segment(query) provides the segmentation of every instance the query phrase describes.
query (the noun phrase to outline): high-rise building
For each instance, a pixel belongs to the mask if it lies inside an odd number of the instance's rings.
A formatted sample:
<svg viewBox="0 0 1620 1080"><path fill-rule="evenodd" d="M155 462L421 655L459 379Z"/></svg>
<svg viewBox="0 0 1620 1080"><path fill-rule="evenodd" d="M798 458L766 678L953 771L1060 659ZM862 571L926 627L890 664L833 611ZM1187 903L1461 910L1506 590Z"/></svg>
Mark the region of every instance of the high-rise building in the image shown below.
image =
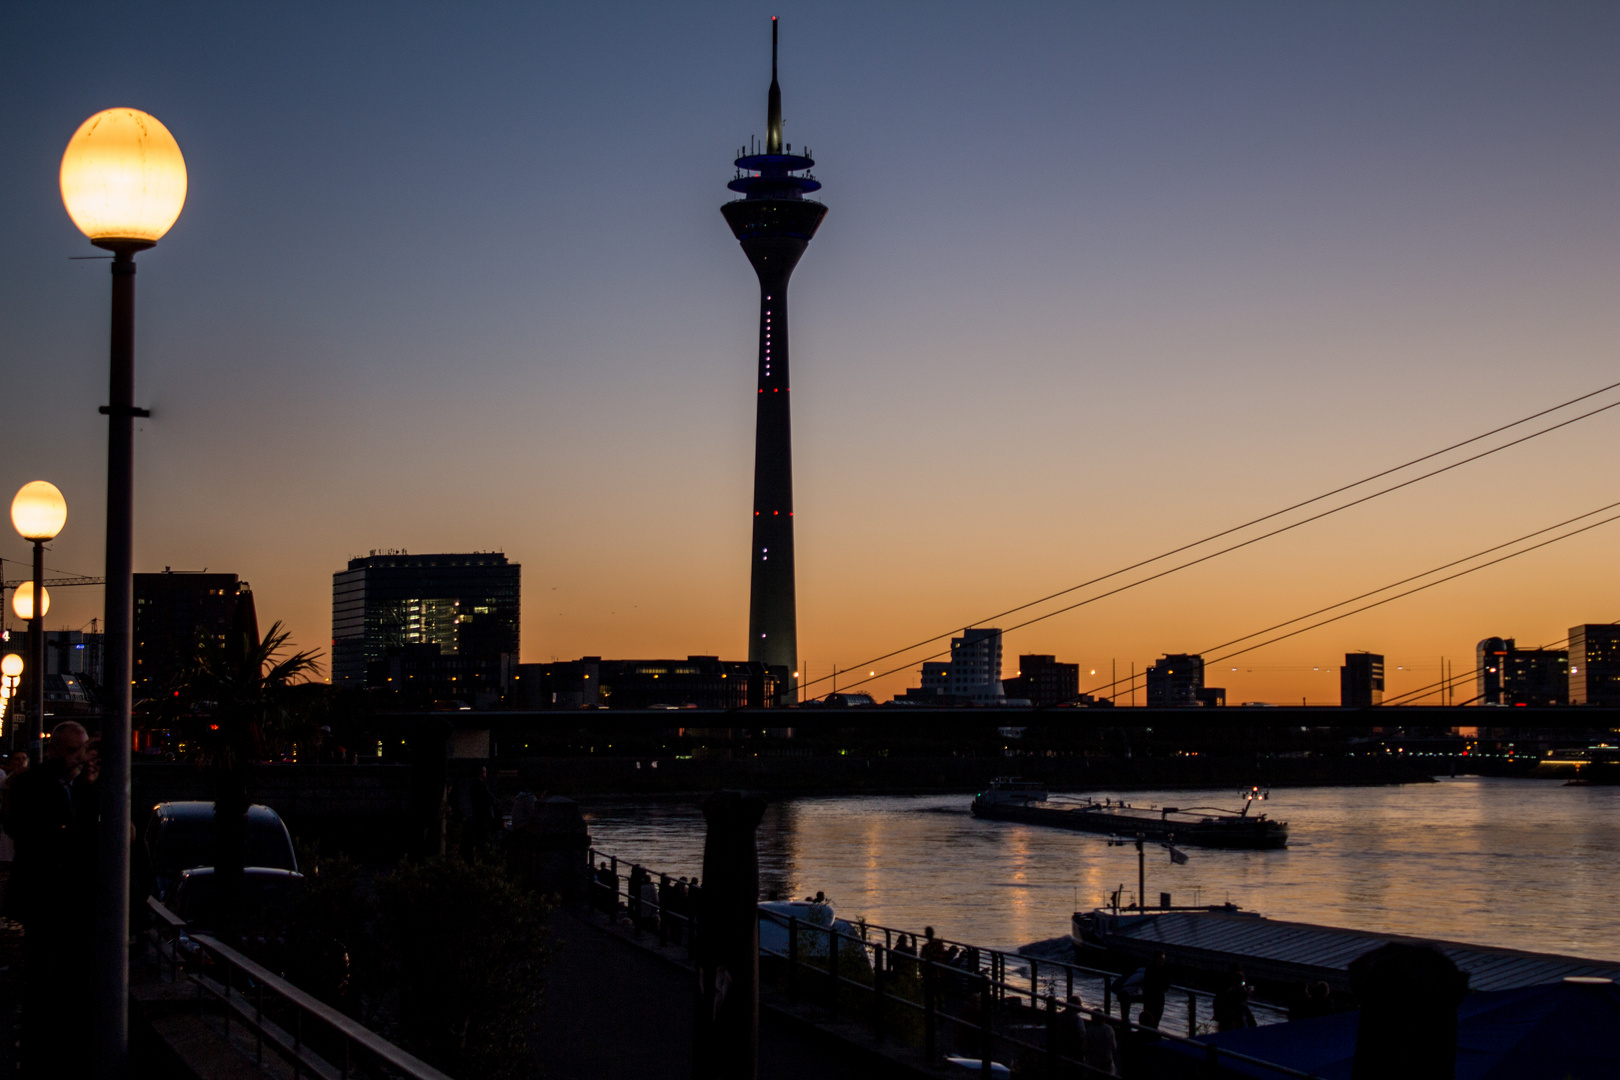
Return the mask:
<svg viewBox="0 0 1620 1080"><path fill-rule="evenodd" d="M1006 696L1001 681L1003 654L1001 630L994 628L969 628L959 637L952 639L950 666L947 676L946 693L968 699L974 704L989 705L1003 702Z"/></svg>
<svg viewBox="0 0 1620 1080"><path fill-rule="evenodd" d="M1369 707L1381 705L1385 686L1385 661L1382 655L1363 651L1345 654L1345 664L1340 669L1341 707Z"/></svg>
<svg viewBox="0 0 1620 1080"><path fill-rule="evenodd" d="M1019 656L1019 672L1013 679L1003 680L1003 688L1008 699L1025 699L1036 707L1078 702L1081 697L1079 687L1079 664L1059 663L1053 655L1028 654Z"/></svg>
<svg viewBox="0 0 1620 1080"><path fill-rule="evenodd" d="M250 586L233 574L165 570L161 573L137 573L133 575L133 666L134 695L137 700L163 692L184 670L212 649L224 647L233 632L259 640L256 613Z"/></svg>
<svg viewBox="0 0 1620 1080"><path fill-rule="evenodd" d="M950 662L931 661L923 663L920 687L908 689L894 700L901 703L941 706L1006 704L1008 697L1001 682L1002 652L1002 631L995 628L968 628L961 637L952 638Z"/></svg>
<svg viewBox="0 0 1620 1080"><path fill-rule="evenodd" d="M346 570L333 574L333 619L332 678L339 687L391 686L388 658L406 656L436 683L438 676L472 684L480 694L498 690L519 652L520 565L508 562L504 554L487 552L411 555L401 552L376 552L350 561ZM434 658L454 658L454 664L434 662ZM474 697L471 690L456 697Z"/></svg>
<svg viewBox="0 0 1620 1080"><path fill-rule="evenodd" d="M1565 705L1569 703L1570 655L1567 650L1517 648L1515 640L1494 637L1482 640L1476 647L1476 672L1477 704L1491 706Z"/></svg>
<svg viewBox="0 0 1620 1080"><path fill-rule="evenodd" d="M1620 624L1584 624L1570 628L1569 636L1569 703L1575 705L1620 706Z"/></svg>
<svg viewBox="0 0 1620 1080"><path fill-rule="evenodd" d="M1166 654L1163 658L1146 669L1146 702L1149 707L1181 707L1202 705L1201 693L1204 689L1204 661L1198 654ZM1224 691L1220 699L1224 701Z"/></svg>
<svg viewBox="0 0 1620 1080"><path fill-rule="evenodd" d="M807 173L815 165L807 150L796 155L783 139L780 89L777 79L777 22L772 18L772 78L768 93L767 128L762 152L743 151L734 163L739 173L727 186L744 197L722 205L721 211L755 270L760 286L755 476L754 480L748 658L778 670L778 691L784 704L793 700L797 686L796 595L794 550L789 361L786 296L790 276L828 210L823 204L804 198L822 186Z"/></svg>

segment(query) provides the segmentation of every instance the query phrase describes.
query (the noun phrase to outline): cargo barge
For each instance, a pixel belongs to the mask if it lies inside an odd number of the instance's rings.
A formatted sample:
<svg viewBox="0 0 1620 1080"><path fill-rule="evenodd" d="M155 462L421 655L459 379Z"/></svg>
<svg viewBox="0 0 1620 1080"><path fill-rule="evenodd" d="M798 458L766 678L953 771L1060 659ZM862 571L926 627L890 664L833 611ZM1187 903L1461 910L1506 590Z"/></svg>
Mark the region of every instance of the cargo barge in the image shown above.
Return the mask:
<svg viewBox="0 0 1620 1080"><path fill-rule="evenodd" d="M1042 785L1013 778L998 778L970 804L974 816L989 820L1009 821L1187 845L1234 849L1279 849L1287 847L1288 823L1269 819L1265 813L1249 815L1252 804L1267 797L1257 787L1245 792L1243 809L1236 811L1210 807L1135 807L1122 801L1075 801L1050 798Z"/></svg>

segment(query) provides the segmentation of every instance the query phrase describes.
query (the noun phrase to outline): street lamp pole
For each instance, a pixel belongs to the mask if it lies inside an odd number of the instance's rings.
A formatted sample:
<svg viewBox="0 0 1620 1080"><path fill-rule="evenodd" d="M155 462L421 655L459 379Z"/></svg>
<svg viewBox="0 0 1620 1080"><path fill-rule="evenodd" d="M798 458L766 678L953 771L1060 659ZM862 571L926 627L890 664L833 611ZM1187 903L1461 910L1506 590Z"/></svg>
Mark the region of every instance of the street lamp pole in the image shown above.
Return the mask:
<svg viewBox="0 0 1620 1080"><path fill-rule="evenodd" d="M35 539L33 543L33 598L32 617L29 621L29 710L30 714L29 745L30 762L37 764L42 760L44 709L44 585L43 540Z"/></svg>
<svg viewBox="0 0 1620 1080"><path fill-rule="evenodd" d="M109 405L102 408L109 420L105 569L104 712L102 735L101 812L95 914L96 978L92 1005L98 1033L98 1076L111 1080L124 1075L128 1041L128 921L131 855L129 841L131 793L133 590L133 419L148 414L133 405L134 359L133 355L135 251L149 245L123 245L113 249Z"/></svg>
<svg viewBox="0 0 1620 1080"><path fill-rule="evenodd" d="M101 810L99 825L90 1030L95 1032L95 1075L102 1080L120 1080L127 1072L128 1034L132 707L133 565L133 420L149 414L133 405L134 255L152 246L171 228L184 203L187 185L185 162L171 133L155 118L134 108L107 109L84 122L71 139L60 166L62 195L70 217L94 245L113 252L109 400L101 410L109 418L104 652L105 698L102 738Z"/></svg>

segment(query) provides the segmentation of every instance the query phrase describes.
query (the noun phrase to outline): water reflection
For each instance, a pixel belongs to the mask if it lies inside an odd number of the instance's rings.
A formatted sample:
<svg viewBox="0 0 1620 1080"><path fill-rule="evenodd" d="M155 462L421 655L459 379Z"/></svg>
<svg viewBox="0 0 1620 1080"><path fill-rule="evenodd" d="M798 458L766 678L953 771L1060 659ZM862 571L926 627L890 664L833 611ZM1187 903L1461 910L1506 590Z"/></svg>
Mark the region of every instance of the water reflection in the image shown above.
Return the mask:
<svg viewBox="0 0 1620 1080"><path fill-rule="evenodd" d="M1397 788L1330 788L1277 790L1265 810L1290 822L1291 848L1280 852L1226 852L1189 848L1190 862L1177 867L1161 849L1148 848L1147 893L1171 892L1176 903L1234 902L1272 917L1618 960L1611 905L1620 888L1620 838L1614 829L1620 788L1571 788L1548 782L1462 778ZM945 936L1003 948L1066 934L1073 909L1101 905L1116 887L1133 901L1137 881L1135 847L1110 848L1103 837L1018 824L979 822L967 814L967 796L809 798L771 804L759 830L762 892L788 898L825 890L844 916L913 929L932 923ZM701 873L703 818L694 805L647 802L587 802L593 837L600 848L675 874ZM1129 793L1132 804L1199 802L1237 805L1232 791Z"/></svg>

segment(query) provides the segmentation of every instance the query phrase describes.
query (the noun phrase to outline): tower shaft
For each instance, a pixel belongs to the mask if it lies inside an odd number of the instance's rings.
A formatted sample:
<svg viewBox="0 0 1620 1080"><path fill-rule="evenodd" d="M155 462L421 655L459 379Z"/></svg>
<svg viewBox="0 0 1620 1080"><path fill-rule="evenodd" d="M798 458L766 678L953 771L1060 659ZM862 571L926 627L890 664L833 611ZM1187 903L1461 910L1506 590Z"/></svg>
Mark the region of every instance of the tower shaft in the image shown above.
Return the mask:
<svg viewBox="0 0 1620 1080"><path fill-rule="evenodd" d="M808 155L787 153L782 139L780 92L776 78L775 23L773 19L772 80L768 96L766 153L741 156L734 163L741 172L728 186L744 196L720 208L756 272L760 287L755 467L750 583L749 660L765 663L777 677L780 705L796 699L798 666L787 303L787 287L793 271L826 214L826 206L803 197L821 186L805 173L815 164Z"/></svg>

